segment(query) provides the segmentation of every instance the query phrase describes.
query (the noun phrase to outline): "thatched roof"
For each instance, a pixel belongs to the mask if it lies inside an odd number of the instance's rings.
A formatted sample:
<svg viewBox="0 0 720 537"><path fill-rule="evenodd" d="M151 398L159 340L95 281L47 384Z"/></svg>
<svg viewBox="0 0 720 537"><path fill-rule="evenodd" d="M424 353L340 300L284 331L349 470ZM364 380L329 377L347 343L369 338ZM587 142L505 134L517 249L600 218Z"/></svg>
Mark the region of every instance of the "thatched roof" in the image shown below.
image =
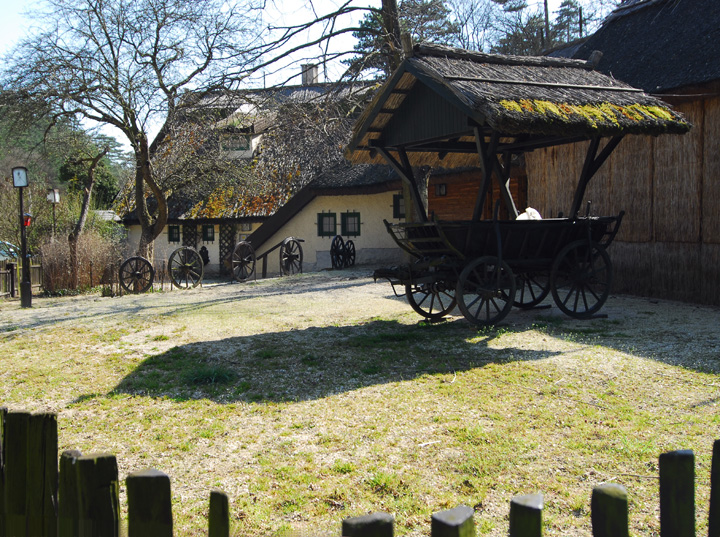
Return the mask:
<svg viewBox="0 0 720 537"><path fill-rule="evenodd" d="M593 70L589 62L560 58L493 55L434 45L415 45L411 58L407 58L379 91L356 125L346 156L354 163L383 162L374 150L379 145L391 151L406 149L411 164L452 167L479 163L472 129L476 125L486 137L496 132L501 138L501 150L518 152L600 136L642 134L685 133L690 125L665 103L613 78Z"/></svg>
<svg viewBox="0 0 720 537"><path fill-rule="evenodd" d="M596 49L604 54L597 67L601 71L612 75L649 92L666 92L675 88L720 80L720 0L631 0L625 2L609 15L599 30L578 47L558 53L575 58L587 59Z"/></svg>

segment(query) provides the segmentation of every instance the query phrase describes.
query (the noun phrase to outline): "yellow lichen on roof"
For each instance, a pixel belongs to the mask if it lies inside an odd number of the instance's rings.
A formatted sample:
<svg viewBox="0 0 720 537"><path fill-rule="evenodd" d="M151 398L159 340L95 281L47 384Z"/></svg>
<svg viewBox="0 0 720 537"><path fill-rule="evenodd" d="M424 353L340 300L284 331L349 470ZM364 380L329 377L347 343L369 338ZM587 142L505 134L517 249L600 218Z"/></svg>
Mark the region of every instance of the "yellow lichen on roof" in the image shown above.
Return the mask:
<svg viewBox="0 0 720 537"><path fill-rule="evenodd" d="M663 106L634 104L625 106L604 102L597 104L584 104L580 105L565 103L556 103L545 100L533 100L529 99L513 100L503 99L498 102L502 107L510 112L546 116L550 120L556 118L565 121L571 120L573 116L580 116L593 128L598 128L598 123L620 125L619 120L628 120L634 122L649 120L679 121L669 109Z"/></svg>

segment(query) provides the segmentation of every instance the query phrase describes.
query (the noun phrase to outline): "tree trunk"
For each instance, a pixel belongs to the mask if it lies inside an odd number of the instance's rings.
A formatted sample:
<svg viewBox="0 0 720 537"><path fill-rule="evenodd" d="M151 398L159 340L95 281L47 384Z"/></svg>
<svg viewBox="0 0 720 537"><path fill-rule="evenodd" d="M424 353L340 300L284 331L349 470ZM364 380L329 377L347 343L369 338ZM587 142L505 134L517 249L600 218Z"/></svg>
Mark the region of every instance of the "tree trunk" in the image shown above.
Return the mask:
<svg viewBox="0 0 720 537"><path fill-rule="evenodd" d="M137 255L146 258L152 263L153 252L152 243L162 232L167 222L167 202L166 197L153 178L150 159L150 153L147 138L144 134L140 134L136 137L138 141L135 152L136 164L136 172L135 191L137 215L141 226L141 236L138 246ZM145 184L149 188L157 204L156 215L154 219L150 215L145 194Z"/></svg>
<svg viewBox="0 0 720 537"><path fill-rule="evenodd" d="M88 171L88 176L83 197L83 201L80 215L72 231L68 237L68 241L70 250L71 284L73 289L79 288L79 276L78 257L77 252L79 239L84 229L90 208L95 179L95 172L98 165L102 159L108 152L110 148L106 147L99 154L91 158L85 159L80 159L80 162L89 161L90 165Z"/></svg>
<svg viewBox="0 0 720 537"><path fill-rule="evenodd" d="M403 59L401 33L397 4L396 0L382 0L382 16L385 36L388 49L388 58L390 71L388 75L392 73L399 66Z"/></svg>

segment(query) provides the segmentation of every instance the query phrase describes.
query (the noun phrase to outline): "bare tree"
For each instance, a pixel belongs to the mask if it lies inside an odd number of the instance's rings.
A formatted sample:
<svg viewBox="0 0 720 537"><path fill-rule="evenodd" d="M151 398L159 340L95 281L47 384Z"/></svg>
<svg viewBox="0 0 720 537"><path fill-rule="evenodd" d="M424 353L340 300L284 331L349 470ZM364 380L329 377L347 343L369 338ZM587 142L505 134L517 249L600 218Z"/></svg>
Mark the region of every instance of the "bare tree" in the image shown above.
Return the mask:
<svg viewBox="0 0 720 537"><path fill-rule="evenodd" d="M152 164L153 156L173 140L173 126L189 101L183 97L186 90L201 94L218 89L227 89L238 83L238 74L248 72L248 51L256 38L257 13L252 5L218 0L48 0L44 29L20 43L4 73L5 87L13 90L25 99L44 104L52 117L71 116L115 127L126 139L132 148L135 160L134 201L142 229L139 251L141 255L150 255L152 242L161 232L167 221L166 192L162 189L163 178L158 176ZM147 201L149 193L155 199L155 207L151 214Z"/></svg>

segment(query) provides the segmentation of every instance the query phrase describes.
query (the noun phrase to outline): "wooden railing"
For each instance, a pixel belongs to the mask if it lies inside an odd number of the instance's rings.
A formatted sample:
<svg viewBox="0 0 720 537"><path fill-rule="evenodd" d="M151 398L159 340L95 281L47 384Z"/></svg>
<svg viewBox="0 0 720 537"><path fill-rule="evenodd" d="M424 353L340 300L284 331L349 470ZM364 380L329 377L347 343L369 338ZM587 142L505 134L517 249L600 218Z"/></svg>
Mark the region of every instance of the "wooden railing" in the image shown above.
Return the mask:
<svg viewBox="0 0 720 537"><path fill-rule="evenodd" d="M19 296L18 287L22 277L21 266L18 262L4 260L0 262L0 298L7 297L14 297ZM43 278L42 263L31 260L30 273L32 288L33 292L40 292L43 287Z"/></svg>
<svg viewBox="0 0 720 537"><path fill-rule="evenodd" d="M83 455L77 451L64 451L58 460L57 416L51 413L8 412L0 407L0 537L73 537L116 536L120 535L119 479L116 458L110 454ZM693 451L673 451L659 456L660 508L660 537L695 537L695 464ZM159 470L149 469L129 474L126 479L127 501L127 525L129 537L170 537L173 533L170 477ZM591 499L592 537L629 537L628 495L621 485L605 484L593 489ZM510 503L509 532L510 537L541 537L543 498L539 493L514 498ZM461 506L432 515L430 537L470 537L475 535L474 513L471 507ZM340 535L347 537L392 537L394 520L388 513L376 513L343 520ZM209 492L208 537L228 537L230 533L228 496L220 490ZM720 537L720 439L713 446L708 537Z"/></svg>

